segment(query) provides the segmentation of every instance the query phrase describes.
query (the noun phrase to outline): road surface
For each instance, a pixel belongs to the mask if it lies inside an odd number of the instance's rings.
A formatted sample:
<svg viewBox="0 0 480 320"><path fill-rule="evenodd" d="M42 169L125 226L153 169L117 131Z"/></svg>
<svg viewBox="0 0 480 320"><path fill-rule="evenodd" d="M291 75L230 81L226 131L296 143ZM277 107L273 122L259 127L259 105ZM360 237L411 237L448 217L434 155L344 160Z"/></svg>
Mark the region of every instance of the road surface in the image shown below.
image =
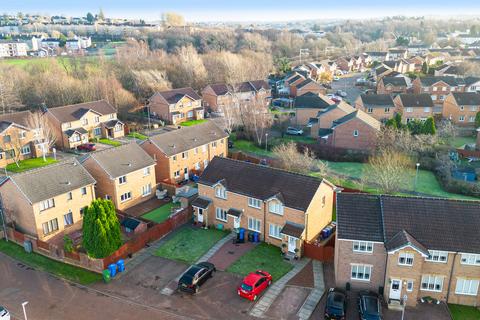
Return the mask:
<svg viewBox="0 0 480 320"><path fill-rule="evenodd" d="M337 90L341 90L346 92L348 96L344 100L354 105L355 101L363 91L364 89L355 86L356 80L360 78L364 77L364 73L356 73L352 74L349 74L345 77L341 78L337 81L332 82L332 91L334 94Z"/></svg>

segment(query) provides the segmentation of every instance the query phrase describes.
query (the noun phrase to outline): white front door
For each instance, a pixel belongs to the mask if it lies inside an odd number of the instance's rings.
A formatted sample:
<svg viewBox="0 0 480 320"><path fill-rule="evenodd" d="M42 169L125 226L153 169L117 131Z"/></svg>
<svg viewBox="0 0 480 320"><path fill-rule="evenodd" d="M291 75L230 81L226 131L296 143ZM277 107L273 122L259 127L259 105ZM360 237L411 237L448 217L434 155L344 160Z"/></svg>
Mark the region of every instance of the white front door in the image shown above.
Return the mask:
<svg viewBox="0 0 480 320"><path fill-rule="evenodd" d="M389 297L391 299L400 300L401 298L401 293L402 281L398 279L392 279L391 281L391 285Z"/></svg>
<svg viewBox="0 0 480 320"><path fill-rule="evenodd" d="M190 179L189 178L188 168L184 168L184 179L186 180Z"/></svg>
<svg viewBox="0 0 480 320"><path fill-rule="evenodd" d="M288 236L288 251L291 252L295 252L296 246L296 241L297 239L293 237Z"/></svg>
<svg viewBox="0 0 480 320"><path fill-rule="evenodd" d="M235 229L240 228L240 226L241 218L239 217L234 217L234 227Z"/></svg>
<svg viewBox="0 0 480 320"><path fill-rule="evenodd" d="M198 208L198 212L197 219L199 223L203 223L204 219L203 214L203 210L202 208Z"/></svg>

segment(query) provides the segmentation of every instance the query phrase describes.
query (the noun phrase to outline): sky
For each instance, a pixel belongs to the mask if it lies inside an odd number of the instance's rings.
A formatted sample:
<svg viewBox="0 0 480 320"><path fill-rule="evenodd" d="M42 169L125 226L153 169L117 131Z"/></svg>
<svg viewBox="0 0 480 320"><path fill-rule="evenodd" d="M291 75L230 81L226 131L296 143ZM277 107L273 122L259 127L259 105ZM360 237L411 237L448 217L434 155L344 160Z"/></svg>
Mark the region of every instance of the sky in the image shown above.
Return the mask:
<svg viewBox="0 0 480 320"><path fill-rule="evenodd" d="M360 0L305 0L301 1L281 0L243 0L239 1L223 0L77 0L0 0L0 13L15 13L19 11L54 15L61 14L69 16L84 16L86 12L97 13L101 7L107 17L144 19L150 21L159 20L162 12L176 12L182 14L189 22L216 21L281 21L336 18L357 19L398 15L415 16L446 16L475 15L480 17L480 0L458 0L454 1L440 0L402 0L398 1Z"/></svg>

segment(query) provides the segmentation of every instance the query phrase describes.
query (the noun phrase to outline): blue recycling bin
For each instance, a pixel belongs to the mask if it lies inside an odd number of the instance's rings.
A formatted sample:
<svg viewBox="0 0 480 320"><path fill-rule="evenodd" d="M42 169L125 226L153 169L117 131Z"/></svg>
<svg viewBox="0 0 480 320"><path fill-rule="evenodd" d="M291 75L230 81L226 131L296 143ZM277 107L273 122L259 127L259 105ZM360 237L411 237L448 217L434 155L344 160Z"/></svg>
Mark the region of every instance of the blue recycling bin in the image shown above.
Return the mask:
<svg viewBox="0 0 480 320"><path fill-rule="evenodd" d="M121 259L117 261L117 271L119 272L123 272L125 270L125 266L124 261L125 260Z"/></svg>
<svg viewBox="0 0 480 320"><path fill-rule="evenodd" d="M115 264L110 264L108 267L109 272L110 270L110 276L111 278L115 277L115 276L117 272L117 265Z"/></svg>
<svg viewBox="0 0 480 320"><path fill-rule="evenodd" d="M238 237L239 242L244 242L245 238L245 229L243 228L239 228L239 232Z"/></svg>
<svg viewBox="0 0 480 320"><path fill-rule="evenodd" d="M253 237L253 242L259 242L259 234L258 232L254 232Z"/></svg>

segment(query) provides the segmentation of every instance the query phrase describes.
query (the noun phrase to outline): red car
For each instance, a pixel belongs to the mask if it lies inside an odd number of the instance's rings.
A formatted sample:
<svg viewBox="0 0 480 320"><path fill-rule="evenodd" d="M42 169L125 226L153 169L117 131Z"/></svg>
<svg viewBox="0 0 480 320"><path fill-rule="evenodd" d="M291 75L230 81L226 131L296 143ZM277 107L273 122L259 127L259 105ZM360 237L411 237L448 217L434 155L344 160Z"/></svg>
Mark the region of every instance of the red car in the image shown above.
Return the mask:
<svg viewBox="0 0 480 320"><path fill-rule="evenodd" d="M272 276L268 272L260 270L255 271L257 272L252 272L246 276L243 280L242 284L238 287L237 291L239 296L246 298L252 301L257 300L258 295L260 295L267 287L271 285L272 281Z"/></svg>
<svg viewBox="0 0 480 320"><path fill-rule="evenodd" d="M96 149L96 148L95 144L91 143L88 143L84 144L77 146L77 150L90 151L95 151Z"/></svg>

